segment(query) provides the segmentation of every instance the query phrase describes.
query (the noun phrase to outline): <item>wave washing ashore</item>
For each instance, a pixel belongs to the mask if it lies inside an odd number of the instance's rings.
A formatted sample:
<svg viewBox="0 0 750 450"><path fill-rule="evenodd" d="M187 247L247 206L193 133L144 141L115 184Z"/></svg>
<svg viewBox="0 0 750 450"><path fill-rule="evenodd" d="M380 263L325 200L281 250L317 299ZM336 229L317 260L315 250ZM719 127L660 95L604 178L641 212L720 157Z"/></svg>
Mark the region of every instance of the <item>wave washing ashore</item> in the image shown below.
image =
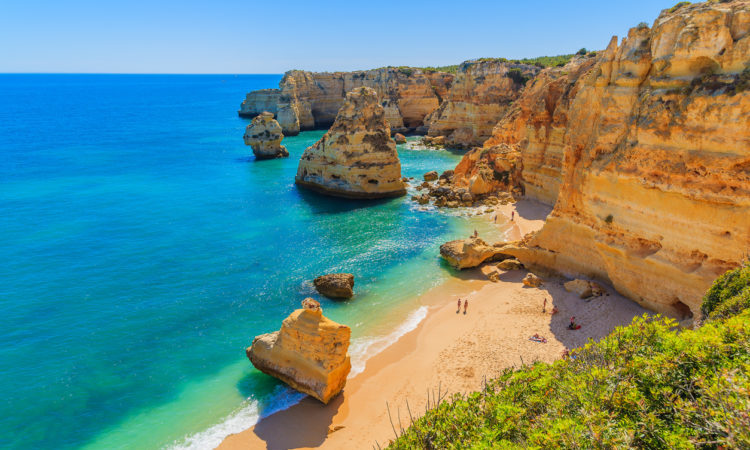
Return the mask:
<svg viewBox="0 0 750 450"><path fill-rule="evenodd" d="M293 184L299 155L324 133L316 130L284 139L291 158L256 163L241 138L249 119L238 118L233 106L246 91L274 86L280 76L0 75L0 180L0 233L3 237L0 298L4 312L0 321L0 393L5 400L0 408L0 431L8 448L159 448L172 445L206 447L251 425L255 419L292 403L300 397L251 367L243 351L255 335L274 330L303 298L314 294L310 280L330 271L351 271L357 276L356 297L347 303L322 300L326 315L353 328L354 371L360 370L366 358L413 328L425 312L417 298L450 275L439 261L438 246L447 240L469 235L476 226L485 234L491 227L479 219L421 211L405 198L362 203L326 198L298 190ZM399 149L404 175L416 177L429 170L454 168L462 153ZM53 126L55 133L38 132Z"/></svg>

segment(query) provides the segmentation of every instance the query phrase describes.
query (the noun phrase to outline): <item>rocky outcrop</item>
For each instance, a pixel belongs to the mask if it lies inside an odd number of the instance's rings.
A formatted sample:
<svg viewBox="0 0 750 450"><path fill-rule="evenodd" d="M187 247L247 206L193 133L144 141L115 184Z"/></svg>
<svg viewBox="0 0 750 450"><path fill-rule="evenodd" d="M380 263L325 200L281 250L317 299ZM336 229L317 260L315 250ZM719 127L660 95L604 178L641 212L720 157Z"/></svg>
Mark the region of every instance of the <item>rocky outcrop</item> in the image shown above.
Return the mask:
<svg viewBox="0 0 750 450"><path fill-rule="evenodd" d="M539 287L543 285L543 281L537 276L532 273L528 273L523 279L522 282L524 286L531 287Z"/></svg>
<svg viewBox="0 0 750 450"><path fill-rule="evenodd" d="M349 93L331 128L317 143L305 150L300 160L295 181L298 185L329 195L353 198L377 198L401 196L405 194L405 185L401 177L401 167L395 143L390 137L390 131L385 118L385 112L376 92L370 88L362 87Z"/></svg>
<svg viewBox="0 0 750 450"><path fill-rule="evenodd" d="M268 159L284 157L288 157L289 153L285 147L280 144L284 137L282 133L279 123L273 118L273 114L269 112L263 112L252 120L251 124L247 126L244 136L244 143L251 146L256 159Z"/></svg>
<svg viewBox="0 0 750 450"><path fill-rule="evenodd" d="M564 283L564 288L569 292L575 293L582 299L587 299L591 297L598 297L604 295L606 292L602 286L595 282L587 280L578 279Z"/></svg>
<svg viewBox="0 0 750 450"><path fill-rule="evenodd" d="M423 177L424 181L433 181L437 180L439 175L438 175L437 171L430 171L425 173L424 172Z"/></svg>
<svg viewBox="0 0 750 450"><path fill-rule="evenodd" d="M526 81L539 72L540 68L530 65L509 63L503 60L477 60L464 62L460 65L458 73L449 91L438 109L433 112L425 119L429 136L445 136L445 146L460 148L468 148L481 145L491 134L493 128L506 112L513 101L519 97Z"/></svg>
<svg viewBox="0 0 750 450"><path fill-rule="evenodd" d="M393 137L395 142L398 144L405 144L407 141L406 137L403 134L399 133L395 133Z"/></svg>
<svg viewBox="0 0 750 450"><path fill-rule="evenodd" d="M279 331L258 336L253 341L251 347L247 348L247 356L255 367L265 373L283 381L293 388L314 397L322 402L327 403L344 388L351 365L348 353L351 331L349 327L332 321L324 316L318 302L308 298L302 302L303 308L295 311L284 320Z"/></svg>
<svg viewBox="0 0 750 450"><path fill-rule="evenodd" d="M468 188L469 192L474 195L479 195L493 193L499 191L509 191L520 185L521 171L523 166L521 152L512 147L505 144L501 144L487 148L476 148L466 153L455 169L453 181L456 186Z"/></svg>
<svg viewBox="0 0 750 450"><path fill-rule="evenodd" d="M682 318L686 311L698 315L702 295L718 275L738 265L750 246L750 69L750 1L691 4L663 12L652 26L634 27L620 43L614 37L607 49L599 53L590 69L582 62L576 74L543 75L529 88L539 96L522 98L515 119L505 117L488 145L503 143L517 147L522 155L522 181L528 195L556 202L543 228L520 246L509 246L505 253L516 255L524 264L547 267L567 275L605 280L614 286L616 290L652 310Z"/></svg>
<svg viewBox="0 0 750 450"><path fill-rule="evenodd" d="M251 117L263 111L269 111L275 114L286 136L296 135L302 130L327 128L333 124L339 109L343 106L347 93L361 87L373 88L382 104L390 127L394 132L400 132L425 130L424 117L439 107L441 98L446 95L454 76L448 73L429 71L413 68L396 68L390 67L364 71L323 73L317 73L295 70L286 73L279 84L279 89L268 89L249 93L239 109L239 115Z"/></svg>
<svg viewBox="0 0 750 450"><path fill-rule="evenodd" d="M313 283L316 289L321 295L334 299L347 299L353 297L354 275L349 273L337 273L320 276L314 279Z"/></svg>
<svg viewBox="0 0 750 450"><path fill-rule="evenodd" d="M440 246L440 254L450 265L458 269L473 268L494 257L500 253L497 248L488 244L479 237L471 237L466 239L450 241Z"/></svg>
<svg viewBox="0 0 750 450"><path fill-rule="evenodd" d="M516 259L507 259L502 261L497 264L497 268L503 270L507 271L514 270L519 270L523 268L522 263Z"/></svg>

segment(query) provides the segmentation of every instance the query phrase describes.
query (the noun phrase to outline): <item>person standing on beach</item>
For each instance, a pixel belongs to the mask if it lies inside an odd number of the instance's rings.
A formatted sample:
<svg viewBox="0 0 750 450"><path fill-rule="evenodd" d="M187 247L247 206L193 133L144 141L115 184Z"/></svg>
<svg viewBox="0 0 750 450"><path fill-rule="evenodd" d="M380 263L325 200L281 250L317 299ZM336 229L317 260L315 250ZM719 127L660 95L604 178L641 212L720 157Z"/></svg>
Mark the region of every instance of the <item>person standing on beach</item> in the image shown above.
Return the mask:
<svg viewBox="0 0 750 450"><path fill-rule="evenodd" d="M511 216L511 220L514 221L514 219L515 211L512 211Z"/></svg>
<svg viewBox="0 0 750 450"><path fill-rule="evenodd" d="M468 299L465 299L464 302L464 314L466 314L468 305Z"/></svg>
<svg viewBox="0 0 750 450"><path fill-rule="evenodd" d="M460 298L458 298L457 307L457 313L460 312L461 307L461 303L462 303Z"/></svg>
<svg viewBox="0 0 750 450"><path fill-rule="evenodd" d="M546 313L546 308L547 300L548 299L544 298L543 308L542 312L545 313Z"/></svg>

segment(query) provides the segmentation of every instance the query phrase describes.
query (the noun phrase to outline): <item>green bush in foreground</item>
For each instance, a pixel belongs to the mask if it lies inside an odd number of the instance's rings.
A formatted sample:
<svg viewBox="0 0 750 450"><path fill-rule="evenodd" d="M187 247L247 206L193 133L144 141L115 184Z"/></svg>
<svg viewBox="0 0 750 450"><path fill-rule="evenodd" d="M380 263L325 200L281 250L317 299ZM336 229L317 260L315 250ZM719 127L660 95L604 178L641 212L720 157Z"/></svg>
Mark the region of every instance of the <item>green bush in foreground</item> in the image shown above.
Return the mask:
<svg viewBox="0 0 750 450"><path fill-rule="evenodd" d="M396 449L429 448L443 449L476 448L652 448L660 449L719 448L750 448L750 311L747 307L750 281L748 267L729 272L719 278L704 299L704 311L711 311L707 323L696 330L677 330L675 321L658 316L636 318L629 326L617 328L606 338L573 351L570 358L550 364L538 363L518 369L507 369L497 378L487 383L483 391L467 395L457 394L416 421L391 447Z"/></svg>

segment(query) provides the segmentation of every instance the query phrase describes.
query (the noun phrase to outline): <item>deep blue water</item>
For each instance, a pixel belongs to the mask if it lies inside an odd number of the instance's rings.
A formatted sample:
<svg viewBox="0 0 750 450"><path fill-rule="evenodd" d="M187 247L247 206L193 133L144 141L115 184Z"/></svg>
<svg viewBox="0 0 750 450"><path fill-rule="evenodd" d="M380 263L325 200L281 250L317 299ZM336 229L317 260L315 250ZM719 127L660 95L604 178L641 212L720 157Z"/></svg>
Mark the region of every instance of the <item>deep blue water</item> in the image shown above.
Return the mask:
<svg viewBox="0 0 750 450"><path fill-rule="evenodd" d="M322 130L284 139L291 158L256 163L241 138L248 121L235 113L246 91L277 86L280 75L212 76L122 75L0 75L0 385L0 446L12 448L156 448L183 442L185 436L220 426L231 413L242 426L250 426L248 408L266 411L286 393L278 383L254 370L243 354L254 335L274 330L305 296L313 295L308 280L329 271L350 271L356 275L356 299L342 304L322 300L326 315L350 325L358 342L389 331L412 310L413 297L438 282L447 270L438 263L437 245L465 231L467 219L416 211L406 198L371 203L326 198L299 190L292 184L300 154L323 134ZM400 148L404 175L418 176L427 170L452 168L461 155L443 151L411 151ZM372 310L395 312L372 321ZM196 447L208 446L211 441L196 441Z"/></svg>

